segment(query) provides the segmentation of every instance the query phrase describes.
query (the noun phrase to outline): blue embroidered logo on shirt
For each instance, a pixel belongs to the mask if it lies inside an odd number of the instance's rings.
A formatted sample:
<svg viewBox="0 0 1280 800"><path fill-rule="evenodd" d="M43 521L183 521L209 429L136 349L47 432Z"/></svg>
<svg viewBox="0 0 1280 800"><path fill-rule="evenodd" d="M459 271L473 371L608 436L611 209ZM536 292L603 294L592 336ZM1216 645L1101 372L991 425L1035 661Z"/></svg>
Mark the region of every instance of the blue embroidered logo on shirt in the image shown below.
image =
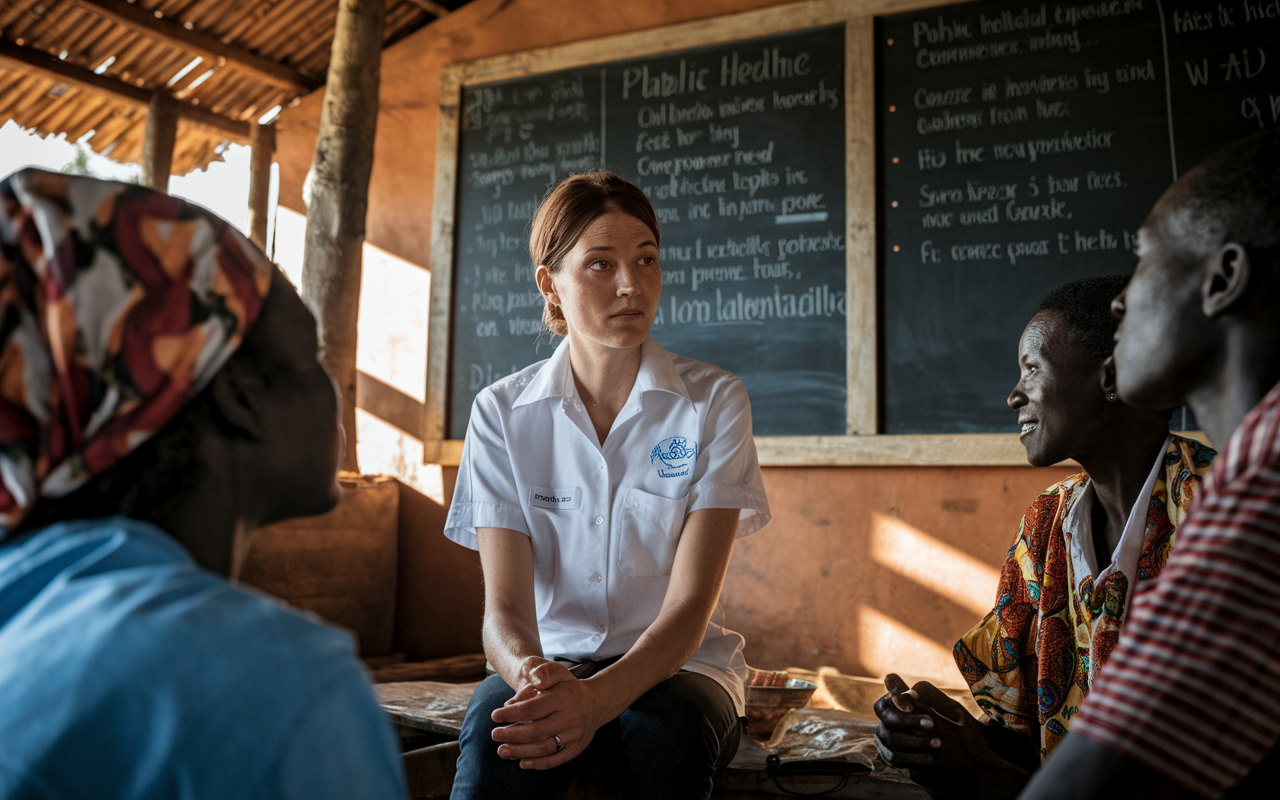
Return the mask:
<svg viewBox="0 0 1280 800"><path fill-rule="evenodd" d="M665 478L674 478L688 476L693 465L697 458L698 444L684 437L671 437L663 440L653 448L650 458L652 464L657 468L659 476Z"/></svg>

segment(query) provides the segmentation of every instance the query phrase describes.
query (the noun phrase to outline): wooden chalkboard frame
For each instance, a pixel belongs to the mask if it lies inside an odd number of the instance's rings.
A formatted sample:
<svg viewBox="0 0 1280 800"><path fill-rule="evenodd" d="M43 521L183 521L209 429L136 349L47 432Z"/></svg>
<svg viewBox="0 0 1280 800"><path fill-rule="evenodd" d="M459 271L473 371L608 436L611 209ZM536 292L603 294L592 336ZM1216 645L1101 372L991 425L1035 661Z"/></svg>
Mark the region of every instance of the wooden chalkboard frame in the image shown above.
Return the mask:
<svg viewBox="0 0 1280 800"><path fill-rule="evenodd" d="M456 467L460 459L463 441L444 438L449 373L457 165L462 87L835 24L845 24L846 192L846 296L852 299L847 312L847 435L756 437L756 445L762 466L1026 466L1025 452L1015 434L879 435L879 403L877 299L876 96L874 17L958 3L966 0L807 0L748 12L447 65L441 71L435 181L431 230L431 293L428 329L428 357L423 426L424 462Z"/></svg>

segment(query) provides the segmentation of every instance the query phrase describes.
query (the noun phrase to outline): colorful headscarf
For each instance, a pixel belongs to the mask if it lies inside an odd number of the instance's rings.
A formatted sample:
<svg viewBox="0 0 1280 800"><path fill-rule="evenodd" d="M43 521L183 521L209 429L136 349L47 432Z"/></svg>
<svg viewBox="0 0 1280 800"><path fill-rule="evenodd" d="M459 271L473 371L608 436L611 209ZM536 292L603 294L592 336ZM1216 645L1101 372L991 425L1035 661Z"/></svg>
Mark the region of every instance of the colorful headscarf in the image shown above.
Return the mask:
<svg viewBox="0 0 1280 800"><path fill-rule="evenodd" d="M115 464L177 415L220 369L257 317L269 287L273 267L263 254L232 226L205 209L145 187L26 168L0 181L0 541L15 529L39 497L63 497Z"/></svg>

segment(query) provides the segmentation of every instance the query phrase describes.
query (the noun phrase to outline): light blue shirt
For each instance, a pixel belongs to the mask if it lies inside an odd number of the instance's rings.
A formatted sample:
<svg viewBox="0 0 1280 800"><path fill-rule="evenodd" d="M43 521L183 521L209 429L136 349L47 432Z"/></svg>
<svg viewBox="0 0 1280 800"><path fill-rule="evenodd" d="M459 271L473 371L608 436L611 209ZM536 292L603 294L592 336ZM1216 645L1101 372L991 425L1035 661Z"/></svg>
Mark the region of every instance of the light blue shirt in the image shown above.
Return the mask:
<svg viewBox="0 0 1280 800"><path fill-rule="evenodd" d="M395 737L353 652L351 637L201 569L174 540L150 524L119 517L59 524L0 545L0 799L41 798L310 798L404 798L406 794Z"/></svg>

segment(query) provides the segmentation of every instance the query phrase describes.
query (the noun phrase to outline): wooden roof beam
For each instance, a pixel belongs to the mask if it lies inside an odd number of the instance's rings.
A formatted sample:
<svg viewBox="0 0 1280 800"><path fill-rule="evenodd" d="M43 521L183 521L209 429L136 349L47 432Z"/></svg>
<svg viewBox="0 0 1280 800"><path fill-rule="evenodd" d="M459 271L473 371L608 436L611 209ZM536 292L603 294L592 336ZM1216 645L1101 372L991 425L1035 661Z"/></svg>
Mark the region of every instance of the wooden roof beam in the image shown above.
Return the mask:
<svg viewBox="0 0 1280 800"><path fill-rule="evenodd" d="M306 93L319 87L323 83L306 76L291 67L257 55L243 48L227 44L216 37L200 31L187 29L184 25L168 18L158 18L151 12L122 0L73 0L81 7L150 38L171 46L192 52L217 65L227 64L259 80L288 89Z"/></svg>
<svg viewBox="0 0 1280 800"><path fill-rule="evenodd" d="M408 1L440 19L450 13L450 9L439 3L428 0L410 0Z"/></svg>
<svg viewBox="0 0 1280 800"><path fill-rule="evenodd" d="M154 91L104 75L99 75L90 70L64 61L38 50L0 39L0 66L10 67L30 74L35 73L88 90L108 95L114 99L124 101L136 107L147 108L150 103ZM249 142L249 123L231 119L186 102L178 101L180 115L188 121L218 130L229 138L239 142Z"/></svg>

